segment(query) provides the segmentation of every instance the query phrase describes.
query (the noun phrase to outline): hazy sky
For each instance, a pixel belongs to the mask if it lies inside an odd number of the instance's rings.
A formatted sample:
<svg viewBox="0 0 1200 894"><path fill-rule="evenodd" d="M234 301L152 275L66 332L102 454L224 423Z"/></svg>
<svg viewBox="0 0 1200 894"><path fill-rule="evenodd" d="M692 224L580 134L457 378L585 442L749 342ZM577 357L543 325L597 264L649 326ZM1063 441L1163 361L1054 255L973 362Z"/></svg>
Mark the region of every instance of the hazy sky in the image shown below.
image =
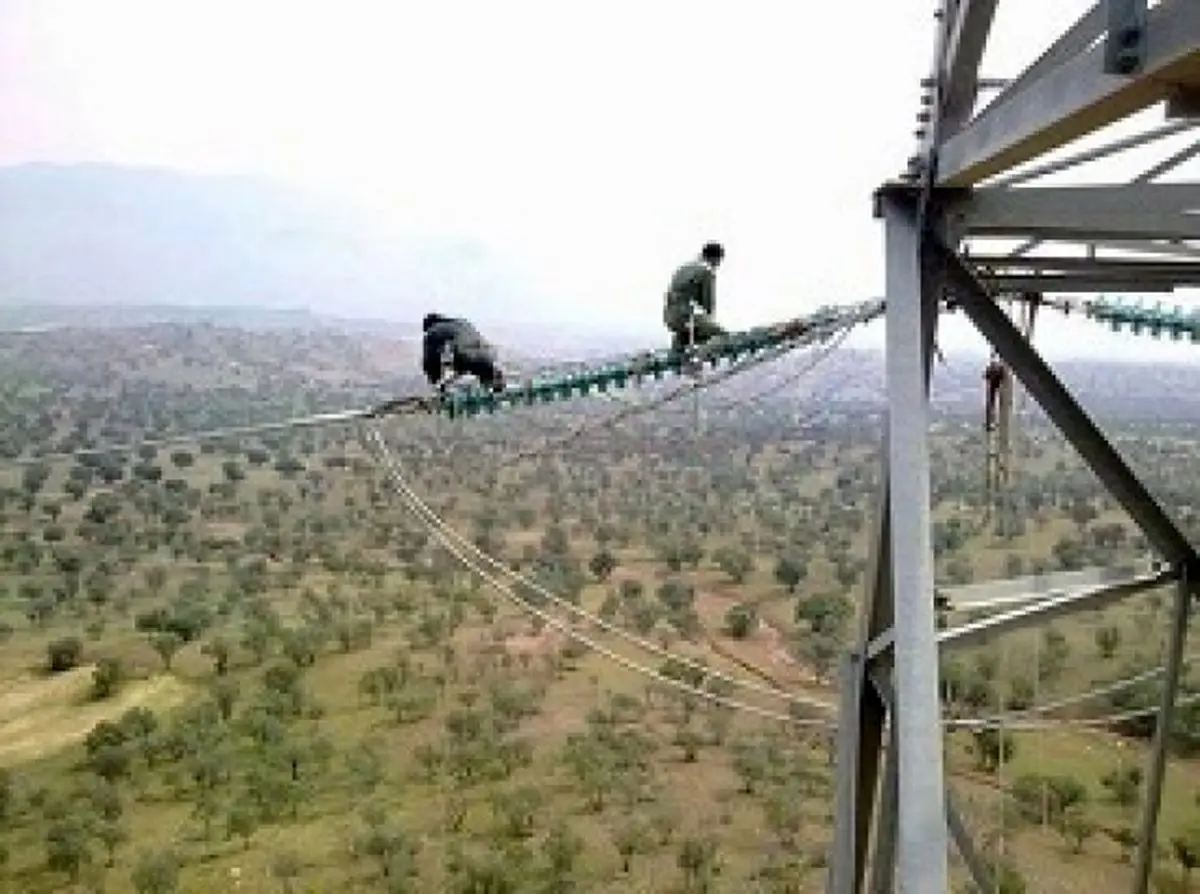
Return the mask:
<svg viewBox="0 0 1200 894"><path fill-rule="evenodd" d="M549 0L199 0L0 0L0 165L32 161L92 161L270 174L371 203L395 231L471 238L504 259L536 300L552 297L566 320L619 314L656 327L666 276L707 238L723 240L729 252L719 285L720 316L734 327L781 318L820 304L859 300L883 292L881 226L870 217L870 191L901 168L912 147L920 78L927 74L932 52L933 0L876 0L819 4L765 0L617 0L595 5ZM1002 0L984 74L1012 76L1089 5L1087 0ZM1046 329L1056 353L1140 351L1142 341L1077 324ZM1116 164L1113 179L1136 173L1136 165Z"/></svg>

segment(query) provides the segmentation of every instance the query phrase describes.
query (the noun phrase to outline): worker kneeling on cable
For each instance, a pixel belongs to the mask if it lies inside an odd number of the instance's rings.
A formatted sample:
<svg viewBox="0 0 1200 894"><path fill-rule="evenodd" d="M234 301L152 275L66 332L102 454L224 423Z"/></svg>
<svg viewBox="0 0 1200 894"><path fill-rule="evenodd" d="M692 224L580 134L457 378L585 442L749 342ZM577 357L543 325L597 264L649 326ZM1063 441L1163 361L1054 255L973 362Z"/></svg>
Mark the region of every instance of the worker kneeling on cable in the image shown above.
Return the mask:
<svg viewBox="0 0 1200 894"><path fill-rule="evenodd" d="M505 388L505 378L497 363L494 349L468 321L431 313L424 316L423 327L424 332L422 368L430 384L443 393L455 376L473 375L481 386L497 393Z"/></svg>
<svg viewBox="0 0 1200 894"><path fill-rule="evenodd" d="M665 297L664 324L672 336L672 350L682 352L703 344L712 339L725 334L725 330L714 322L715 308L715 274L724 257L724 249L719 243L711 242L704 245L699 258L688 262L678 268L672 277Z"/></svg>

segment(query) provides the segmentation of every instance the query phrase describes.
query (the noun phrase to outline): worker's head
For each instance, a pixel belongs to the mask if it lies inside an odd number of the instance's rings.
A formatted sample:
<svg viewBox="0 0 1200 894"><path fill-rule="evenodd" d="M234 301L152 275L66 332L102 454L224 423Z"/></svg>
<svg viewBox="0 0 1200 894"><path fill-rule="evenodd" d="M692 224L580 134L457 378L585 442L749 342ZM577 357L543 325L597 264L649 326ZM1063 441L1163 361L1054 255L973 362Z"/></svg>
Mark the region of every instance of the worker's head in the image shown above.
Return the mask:
<svg viewBox="0 0 1200 894"><path fill-rule="evenodd" d="M720 265L724 256L724 249L721 244L714 242L709 242L704 245L701 252L701 258L712 267L716 267Z"/></svg>
<svg viewBox="0 0 1200 894"><path fill-rule="evenodd" d="M423 319L423 331L427 331L433 326L445 321L448 318L436 313L427 313Z"/></svg>

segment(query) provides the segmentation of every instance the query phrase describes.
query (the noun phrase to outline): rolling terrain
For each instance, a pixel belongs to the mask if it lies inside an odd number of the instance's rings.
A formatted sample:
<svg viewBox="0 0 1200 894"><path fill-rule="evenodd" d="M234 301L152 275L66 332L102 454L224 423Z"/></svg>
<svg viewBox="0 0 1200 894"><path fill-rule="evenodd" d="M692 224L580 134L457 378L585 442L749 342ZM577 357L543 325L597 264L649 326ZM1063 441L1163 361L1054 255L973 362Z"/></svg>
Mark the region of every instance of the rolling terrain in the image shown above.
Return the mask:
<svg viewBox="0 0 1200 894"><path fill-rule="evenodd" d="M415 387L412 347L402 333L351 333L320 325L241 328L210 321L4 334L0 347L0 892L85 891L822 892L832 812L830 715L840 654L855 632L877 481L881 367L873 355L836 354L806 377L804 356L772 364L702 396L607 428L604 417L649 398L633 392L467 420L389 420L379 428L395 466L390 470L351 425L139 446L136 440L261 423L356 406ZM1154 593L1122 607L1015 635L945 660L946 716L978 719L1054 703L1045 729L946 733L956 790L987 858L1002 869L1004 892L1123 892L1147 725L1095 720L1154 704L1152 683L1080 701L1073 696L1160 664L1169 594ZM934 465L936 571L942 585L1145 559L1146 546L1090 474L1034 414L1023 423L1014 520L985 506L977 365L964 360L939 369ZM1082 397L1166 506L1196 532L1195 408L1175 396L1191 386L1187 370L1085 366L1067 370ZM1200 716L1188 703L1177 723L1161 840L1158 889L1172 893L1200 854L1200 765L1192 759Z"/></svg>

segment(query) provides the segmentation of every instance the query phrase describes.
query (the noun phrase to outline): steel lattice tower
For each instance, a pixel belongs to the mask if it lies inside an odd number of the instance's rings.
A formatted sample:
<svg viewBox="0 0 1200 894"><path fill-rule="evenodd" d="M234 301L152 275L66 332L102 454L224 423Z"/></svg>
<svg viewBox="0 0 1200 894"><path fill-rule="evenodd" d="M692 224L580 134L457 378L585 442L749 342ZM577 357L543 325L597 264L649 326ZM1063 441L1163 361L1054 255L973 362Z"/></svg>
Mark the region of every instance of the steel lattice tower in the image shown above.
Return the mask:
<svg viewBox="0 0 1200 894"><path fill-rule="evenodd" d="M1080 610L1093 610L1172 580L1177 583L1162 699L1148 768L1134 884L1134 894L1146 894L1157 832L1169 729L1177 696L1190 602L1200 576L1195 549L996 301L1011 294L1034 300L1043 293L1152 292L1200 282L1200 215L1200 183L1153 183L1162 173L1200 152L1200 141L1130 183L1063 187L1024 186L1037 177L1200 124L1200 0L1100 0L1016 79L998 84L985 83L978 73L999 0L947 0L938 12L933 73L924 83L918 150L904 175L880 188L874 200L885 231L888 419L880 501L860 639L844 668L839 728L836 826L829 885L830 894L858 894L863 891L939 894L948 890L948 849L952 840L980 890L990 891L989 867L976 851L946 783L938 676L940 652ZM931 350L939 312L949 306L962 310L1137 525L1167 570L1035 604L957 628L936 630L927 431ZM1167 121L1150 131L1037 168L1038 158L1160 104ZM964 256L965 240L982 235L1026 239L1021 248L1002 256ZM1030 256L1037 245L1085 247L1079 255ZM981 90L999 89L985 106L979 100Z"/></svg>

